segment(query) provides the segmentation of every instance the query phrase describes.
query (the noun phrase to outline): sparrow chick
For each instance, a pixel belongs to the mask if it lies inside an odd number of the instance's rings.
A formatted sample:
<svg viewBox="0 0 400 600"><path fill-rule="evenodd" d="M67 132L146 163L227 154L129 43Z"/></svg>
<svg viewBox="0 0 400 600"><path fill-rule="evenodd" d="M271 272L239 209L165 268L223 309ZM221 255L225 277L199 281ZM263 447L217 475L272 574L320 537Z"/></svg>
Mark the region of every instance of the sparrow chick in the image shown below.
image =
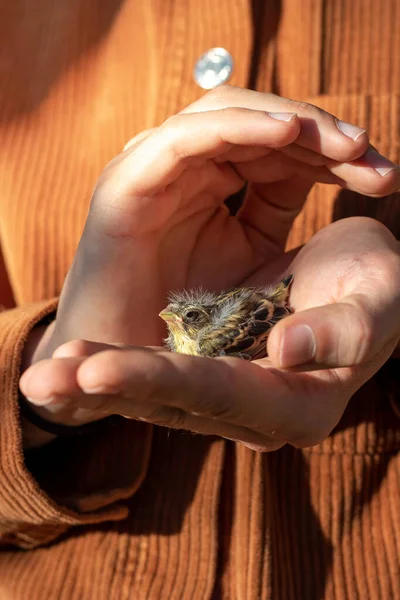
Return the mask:
<svg viewBox="0 0 400 600"><path fill-rule="evenodd" d="M158 315L166 322L169 333L166 344L171 351L198 356L233 356L250 360L260 359L266 355L266 341L272 326L293 312L287 303L290 285L294 275L289 275L276 285L256 288L236 288L219 293L215 293L199 290L176 292L170 295L168 306Z"/></svg>

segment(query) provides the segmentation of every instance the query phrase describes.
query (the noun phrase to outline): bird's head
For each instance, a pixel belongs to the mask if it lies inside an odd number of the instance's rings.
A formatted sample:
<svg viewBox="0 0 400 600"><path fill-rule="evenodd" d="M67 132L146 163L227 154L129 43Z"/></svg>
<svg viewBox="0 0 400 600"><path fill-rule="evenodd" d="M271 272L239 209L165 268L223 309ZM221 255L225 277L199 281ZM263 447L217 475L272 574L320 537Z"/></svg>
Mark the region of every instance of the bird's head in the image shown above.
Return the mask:
<svg viewBox="0 0 400 600"><path fill-rule="evenodd" d="M192 340L196 340L201 330L205 327L210 324L211 320L210 310L200 303L189 302L185 301L172 301L165 309L158 314L166 323L169 331L175 337L184 336Z"/></svg>

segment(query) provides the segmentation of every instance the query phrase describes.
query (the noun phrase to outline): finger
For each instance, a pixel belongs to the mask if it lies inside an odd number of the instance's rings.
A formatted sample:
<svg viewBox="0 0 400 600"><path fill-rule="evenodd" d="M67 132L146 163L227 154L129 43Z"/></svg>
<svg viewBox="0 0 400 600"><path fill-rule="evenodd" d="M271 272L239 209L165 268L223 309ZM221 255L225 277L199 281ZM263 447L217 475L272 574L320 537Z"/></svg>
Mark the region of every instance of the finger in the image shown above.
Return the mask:
<svg viewBox="0 0 400 600"><path fill-rule="evenodd" d="M233 145L267 146L273 148L284 146L292 142L299 134L299 122L295 115L289 121L279 120L270 116L266 112L239 108L227 108L206 113L177 115L169 119L151 135L140 144L140 152L131 151L116 167L116 178L119 183L119 190L113 192L113 195L151 195L163 190L181 174L191 160L214 158L224 153Z"/></svg>
<svg viewBox="0 0 400 600"><path fill-rule="evenodd" d="M216 110L230 106L246 107L255 110L265 110L276 113L285 112L292 112L297 114L301 123L301 132L296 140L297 144L337 161L344 161L353 160L363 154L368 146L368 135L365 129L354 124L344 122L327 112L309 103L296 101L274 95L228 86L219 86L185 109L184 113L193 112Z"/></svg>
<svg viewBox="0 0 400 600"><path fill-rule="evenodd" d="M399 244L390 231L376 220L365 218L353 218L336 222L314 236L313 240L300 251L295 260L293 266L299 284L291 289L291 302L295 309L299 299L303 310L278 323L272 330L267 345L269 355L274 365L284 368L291 368L297 365L309 365L310 369L318 367L342 367L364 364L375 360L382 354L388 353L400 335L400 259ZM321 263L329 265L321 271Z"/></svg>
<svg viewBox="0 0 400 600"><path fill-rule="evenodd" d="M349 181L344 180L324 167L312 167L308 165L303 165L286 158L282 160L278 157L271 155L269 164L260 159L251 165L240 165L237 169L241 176L252 182L248 188L245 200L238 216L253 244L260 249L267 247L271 244L275 247L284 247L293 222L302 208L314 183L317 182L336 185L363 194L378 198L393 191L393 181L394 175L390 174L387 180L376 173L368 177L357 178L357 183L360 187L352 184L352 172L342 174L348 176Z"/></svg>
<svg viewBox="0 0 400 600"><path fill-rule="evenodd" d="M363 194L377 197L396 192L400 184L400 168L371 149L361 158L353 162L340 164L323 158L323 164L310 164L308 155L304 161L296 159L280 151L273 151L267 156L261 156L249 162L240 162L235 164L236 171L243 179L258 183L267 183L284 180L294 175L300 176L310 181L326 183L339 183L343 187L356 189Z"/></svg>
<svg viewBox="0 0 400 600"><path fill-rule="evenodd" d="M20 389L29 402L34 406L36 412L42 417L50 421L70 426L74 426L100 419L113 413L113 406L109 396L97 394L85 395L77 384L76 379L77 367L84 362L85 357L71 357L67 358L49 359L38 362L27 370L20 379Z"/></svg>
<svg viewBox="0 0 400 600"><path fill-rule="evenodd" d="M235 165L237 172L245 179L251 182L242 207L238 215L238 219L243 225L253 245L261 251L265 247L272 244L274 248L283 248L293 222L302 208L314 183L319 182L340 185L344 183L324 166L315 167L302 163L279 152L274 152L267 159L261 158L250 163L243 163Z"/></svg>
<svg viewBox="0 0 400 600"><path fill-rule="evenodd" d="M253 238L258 237L262 247L266 241L280 247L284 246L293 221L305 203L312 185L316 182L339 185L344 189L349 189L362 194L378 198L394 192L400 185L400 168L390 169L384 176L372 166L367 167L364 159L354 163L336 165L332 169L325 166L312 166L294 159L280 152L273 152L267 157L261 157L251 162L237 163L234 168L242 178L252 182L238 217ZM257 239L252 240L257 244Z"/></svg>
<svg viewBox="0 0 400 600"><path fill-rule="evenodd" d="M260 253L282 251L286 243L287 237L294 221L302 207L314 182L291 174L287 179L266 184L252 184L249 188L243 205L237 217L241 223L252 246ZM280 169L276 170L277 175L281 174Z"/></svg>
<svg viewBox="0 0 400 600"><path fill-rule="evenodd" d="M347 186L363 194L371 196L384 196L396 192L400 187L400 167L387 159L381 155L372 148L369 148L365 154L360 158L352 162L339 164L330 162L326 163L331 173L337 176L347 183Z"/></svg>
<svg viewBox="0 0 400 600"><path fill-rule="evenodd" d="M261 365L235 359L209 359L169 353L143 353L138 350L123 352L115 350L100 353L88 358L78 369L77 380L83 391L106 394L110 388L119 390L118 395L123 404L118 409L121 414L128 414L132 403L162 405L181 409L185 412L246 428L271 437L279 442L302 438L311 432L315 439L326 436L330 430L332 419L339 418L347 400L347 390L327 371L323 371L316 377L301 373L284 373ZM335 401L328 411L326 405L334 391ZM316 397L322 399L318 406L314 406ZM325 415L329 414L329 424Z"/></svg>
<svg viewBox="0 0 400 600"><path fill-rule="evenodd" d="M268 184L281 181L285 181L294 176L301 177L311 182L336 183L342 181L338 175L334 175L326 166L312 166L289 157L280 152L273 152L267 156L258 157L250 162L236 163L234 165L236 171L242 179L253 183L262 184ZM296 197L286 198L282 206L288 205L293 206L301 205L302 201ZM273 194L265 194L265 199L270 199L271 203L275 203ZM268 192L268 186L264 189Z"/></svg>
<svg viewBox="0 0 400 600"><path fill-rule="evenodd" d="M325 157L319 153L293 143L292 144L280 149L279 151L286 156L295 160L301 163L305 163L311 166L317 167L325 165L326 161L326 157Z"/></svg>
<svg viewBox="0 0 400 600"><path fill-rule="evenodd" d="M139 133L135 136L130 139L124 146L123 148L123 152L124 152L136 146L144 140L155 131L156 128L150 128Z"/></svg>
<svg viewBox="0 0 400 600"><path fill-rule="evenodd" d="M216 435L241 442L263 451L276 449L284 443L276 441L273 435L266 436L246 428L199 416L194 413L187 413L179 408L152 403L138 404L131 397L127 403L127 397L120 397L117 390L113 391L111 385L107 386L108 394L84 394L76 380L77 368L84 363L86 357L108 349L116 349L111 345L78 340L66 344L54 353L64 357L44 360L32 367L29 375L21 379L21 389L33 405L39 408L40 415L45 418L68 425L74 425L99 419L108 414L120 414L124 417L146 421L156 425L171 427L208 435ZM118 353L120 357L128 348L121 348ZM78 352L81 356L67 356Z"/></svg>
<svg viewBox="0 0 400 600"><path fill-rule="evenodd" d="M109 343L97 342L80 339L70 341L58 347L53 353L52 357L55 358L80 357L87 357L102 351L118 348L122 350L128 350L135 347L122 343ZM165 348L156 346L148 346L144 347L140 346L141 350L144 352L165 352Z"/></svg>
<svg viewBox="0 0 400 600"><path fill-rule="evenodd" d="M65 397L82 394L80 388L76 381L76 373L78 367L86 358L77 356L75 357L43 360L33 365L22 374L19 384L23 394L37 405L45 405L52 401L56 395Z"/></svg>
<svg viewBox="0 0 400 600"><path fill-rule="evenodd" d="M94 342L83 340L73 340L59 347L53 354L52 358L39 361L24 372L20 379L20 388L24 395L37 406L44 406L55 403L62 403L70 408L82 402L84 408L95 410L102 408L103 400L100 396L84 398L82 391L76 380L76 374L79 366L84 362L86 358L102 351L118 348L121 352L131 348L122 344L110 344ZM142 348L143 352L163 351L162 348ZM117 390L108 389L109 393L113 393Z"/></svg>
<svg viewBox="0 0 400 600"><path fill-rule="evenodd" d="M354 161L339 163L298 145L295 143L279 150L279 153L295 160L296 171L309 179L330 183L328 174L332 175L332 183L334 178L344 187L372 197L379 197L393 193L400 189L400 167L379 153L371 145L360 158ZM315 170L309 167L318 167Z"/></svg>
<svg viewBox="0 0 400 600"><path fill-rule="evenodd" d="M77 367L85 360L84 356L59 359L49 359L38 362L27 370L20 379L20 388L27 400L41 417L49 421L65 425L74 426L100 419L110 414L108 409L109 405L108 399L97 395L85 396L76 382Z"/></svg>
<svg viewBox="0 0 400 600"><path fill-rule="evenodd" d="M307 370L331 368L349 367L379 361L381 365L387 360L395 347L399 338L394 320L390 322L391 312L380 314L368 308L368 303L354 296L339 303L315 308L300 312L293 315L272 330L267 346L269 358L280 368L286 369L301 366ZM400 310L400 303L396 310Z"/></svg>
<svg viewBox="0 0 400 600"><path fill-rule="evenodd" d="M111 344L100 343L81 339L77 340L72 340L59 346L53 353L52 358L86 357L91 355L102 350L108 349L112 347Z"/></svg>
<svg viewBox="0 0 400 600"><path fill-rule="evenodd" d="M181 409L173 407L153 404L141 404L131 403L128 407L125 402L121 407L125 412L124 417L144 421L155 425L162 426L174 429L189 431L200 434L217 436L242 443L257 451L270 451L275 450L283 446L285 442L276 440L273 432L268 435L263 435L245 427L237 426L226 423L220 420L203 417L195 413L188 413ZM119 401L110 397L110 403L115 405L117 414Z"/></svg>

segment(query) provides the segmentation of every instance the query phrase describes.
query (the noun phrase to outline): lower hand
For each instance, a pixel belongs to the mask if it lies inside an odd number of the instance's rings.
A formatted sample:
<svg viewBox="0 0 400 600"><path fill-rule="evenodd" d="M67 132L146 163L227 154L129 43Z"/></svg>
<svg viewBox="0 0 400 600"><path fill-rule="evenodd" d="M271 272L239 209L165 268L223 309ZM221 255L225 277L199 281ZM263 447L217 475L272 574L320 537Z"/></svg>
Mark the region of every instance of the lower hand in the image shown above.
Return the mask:
<svg viewBox="0 0 400 600"><path fill-rule="evenodd" d="M321 231L296 254L282 256L280 268L295 275L290 300L296 313L281 321L273 328L268 341L268 358L253 362L224 358L210 359L173 354L161 349L148 349L129 346L119 347L98 342L72 341L59 348L52 359L42 361L27 370L20 382L22 391L36 405L63 422L78 424L116 413L130 418L141 419L155 424L233 439L259 450L273 450L287 443L297 446L313 445L324 439L338 422L350 398L389 358L400 338L400 245L383 225L370 219L354 218L337 222ZM261 284L270 279L274 266L267 265L243 284Z"/></svg>

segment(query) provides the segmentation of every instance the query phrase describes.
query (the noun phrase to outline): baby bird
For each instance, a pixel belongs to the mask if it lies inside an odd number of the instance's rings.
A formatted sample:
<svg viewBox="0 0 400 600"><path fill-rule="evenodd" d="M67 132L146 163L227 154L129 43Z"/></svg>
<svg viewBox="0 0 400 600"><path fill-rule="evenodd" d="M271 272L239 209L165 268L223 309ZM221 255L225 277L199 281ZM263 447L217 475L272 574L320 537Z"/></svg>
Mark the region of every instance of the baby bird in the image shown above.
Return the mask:
<svg viewBox="0 0 400 600"><path fill-rule="evenodd" d="M176 292L170 295L168 305L159 315L167 324L169 335L165 341L168 348L172 351L185 354L210 357L227 356L253 360L266 356L266 342L272 326L293 312L287 303L290 285L294 275L289 275L275 286L252 288L235 288L219 293L215 293L199 290Z"/></svg>

